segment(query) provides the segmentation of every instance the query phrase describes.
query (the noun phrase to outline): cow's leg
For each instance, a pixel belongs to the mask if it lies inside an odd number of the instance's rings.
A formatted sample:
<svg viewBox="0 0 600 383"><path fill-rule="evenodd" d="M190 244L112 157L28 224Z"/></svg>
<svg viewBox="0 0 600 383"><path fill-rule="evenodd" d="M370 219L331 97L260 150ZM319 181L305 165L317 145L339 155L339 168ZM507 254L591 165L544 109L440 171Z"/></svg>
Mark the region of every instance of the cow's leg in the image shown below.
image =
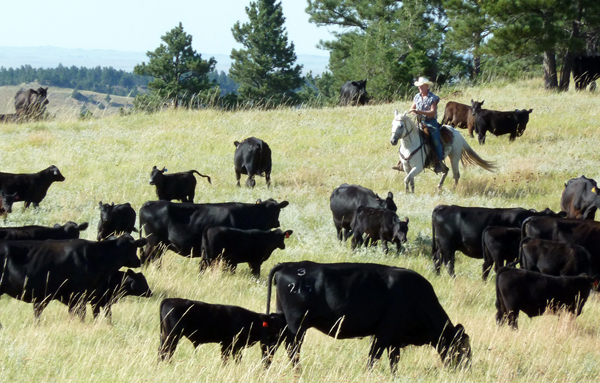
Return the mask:
<svg viewBox="0 0 600 383"><path fill-rule="evenodd" d="M338 240L341 241L343 237L342 230L341 222L339 222L334 219L334 224L336 231Z"/></svg>
<svg viewBox="0 0 600 383"><path fill-rule="evenodd" d="M285 337L286 349L289 357L294 367L297 367L299 363L300 350L304 339L305 331L306 330L300 329L295 335L290 333Z"/></svg>
<svg viewBox="0 0 600 383"><path fill-rule="evenodd" d="M482 128L478 133L478 140L480 145L484 145L485 143L486 133L486 129Z"/></svg>
<svg viewBox="0 0 600 383"><path fill-rule="evenodd" d="M29 201L25 201L24 206L24 210L28 208L29 207L31 203Z"/></svg>
<svg viewBox="0 0 600 383"><path fill-rule="evenodd" d="M448 270L448 272L451 277L455 277L455 272L454 268L455 264L455 251L450 251L452 252L449 252L447 257L444 258L444 263Z"/></svg>
<svg viewBox="0 0 600 383"><path fill-rule="evenodd" d="M363 240L362 235L363 233L357 230L357 231L354 232L353 235L351 242L351 249L354 250L357 246L360 247L363 245Z"/></svg>
<svg viewBox="0 0 600 383"><path fill-rule="evenodd" d="M173 333L172 334L161 326L161 336L159 350L158 355L159 361L170 361L174 353L180 338L181 338L181 335Z"/></svg>
<svg viewBox="0 0 600 383"><path fill-rule="evenodd" d="M34 318L36 323L39 323L41 315L43 311L48 304L48 301L45 299L40 302L34 302L33 304L34 314Z"/></svg>
<svg viewBox="0 0 600 383"><path fill-rule="evenodd" d="M383 354L384 350L389 346L381 341L379 335L375 335L372 339L368 359L367 368L372 368L375 362L380 359Z"/></svg>
<svg viewBox="0 0 600 383"><path fill-rule="evenodd" d="M398 363L400 358L401 348L400 346L399 346L392 345L388 347L388 352L390 364L390 369L392 374L395 374L397 366L397 362Z"/></svg>
<svg viewBox="0 0 600 383"><path fill-rule="evenodd" d="M266 183L268 188L270 188L271 184L271 182L270 173L265 173Z"/></svg>
<svg viewBox="0 0 600 383"><path fill-rule="evenodd" d="M344 228L343 231L343 240L345 241L353 234L351 230Z"/></svg>
<svg viewBox="0 0 600 383"><path fill-rule="evenodd" d="M255 176L254 174L250 175L250 173L246 181L246 186L250 188L254 188L255 186L256 181L255 180Z"/></svg>
<svg viewBox="0 0 600 383"><path fill-rule="evenodd" d="M491 269L493 265L493 260L486 258L484 258L484 262L482 268L482 280L485 281L486 281L489 275Z"/></svg>
<svg viewBox="0 0 600 383"><path fill-rule="evenodd" d="M517 330L518 328L518 319L519 311L513 310L515 311L510 310L507 316L508 324L513 328L511 329Z"/></svg>
<svg viewBox="0 0 600 383"><path fill-rule="evenodd" d="M221 354L222 362L225 366L229 360L234 351L233 352L234 345L232 344L223 343L221 346Z"/></svg>
<svg viewBox="0 0 600 383"><path fill-rule="evenodd" d="M383 239L381 239L381 246L385 254L387 254L389 253L389 249L387 243L387 241Z"/></svg>
<svg viewBox="0 0 600 383"><path fill-rule="evenodd" d="M254 263L249 263L250 270L252 274L255 278L260 278L260 274L261 262L258 262Z"/></svg>
<svg viewBox="0 0 600 383"><path fill-rule="evenodd" d="M237 187L241 187L240 186L241 173L236 170L235 172L236 174L236 181Z"/></svg>

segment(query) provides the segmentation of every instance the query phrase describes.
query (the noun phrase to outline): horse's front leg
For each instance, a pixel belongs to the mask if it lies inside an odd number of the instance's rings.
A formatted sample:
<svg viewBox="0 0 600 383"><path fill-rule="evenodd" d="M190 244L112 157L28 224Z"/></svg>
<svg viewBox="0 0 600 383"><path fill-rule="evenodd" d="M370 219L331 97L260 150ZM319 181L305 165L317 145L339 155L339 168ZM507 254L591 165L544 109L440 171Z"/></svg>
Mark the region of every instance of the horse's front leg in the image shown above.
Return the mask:
<svg viewBox="0 0 600 383"><path fill-rule="evenodd" d="M406 188L406 192L409 193L409 186L409 184L411 189L410 193L414 193L414 179L419 173L423 171L423 167L421 166L416 166L410 169L410 171L407 171L407 175L404 181ZM405 171L407 170L407 166L405 164Z"/></svg>

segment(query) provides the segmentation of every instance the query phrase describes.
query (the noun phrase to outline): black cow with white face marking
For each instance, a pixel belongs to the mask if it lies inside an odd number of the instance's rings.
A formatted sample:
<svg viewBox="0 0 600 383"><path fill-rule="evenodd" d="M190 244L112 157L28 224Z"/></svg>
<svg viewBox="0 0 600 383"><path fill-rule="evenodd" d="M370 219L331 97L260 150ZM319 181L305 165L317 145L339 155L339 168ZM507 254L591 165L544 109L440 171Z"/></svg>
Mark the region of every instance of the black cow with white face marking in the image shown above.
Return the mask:
<svg viewBox="0 0 600 383"><path fill-rule="evenodd" d="M500 208L466 207L451 205L439 205L432 211L432 256L436 270L438 274L443 262L446 266L450 275L454 277L455 251L460 251L470 258L483 259L482 232L489 226L498 226L519 228L528 217L539 216L564 217L565 212L555 213L549 209L540 212L521 208ZM490 267L485 262L483 272Z"/></svg>
<svg viewBox="0 0 600 383"><path fill-rule="evenodd" d="M268 358L267 351L275 346L281 332L285 326L284 318L278 314L261 314L236 306L214 304L178 298L169 298L163 300L160 305L160 332L159 361L169 361L175 351L179 341L183 337L188 338L196 349L200 344L215 343L220 343L223 363L226 363L231 355L236 362L241 360L241 350L260 342L264 360Z"/></svg>
<svg viewBox="0 0 600 383"><path fill-rule="evenodd" d="M212 226L225 226L244 230L249 229L268 230L280 226L279 217L280 211L288 205L287 201L278 202L272 199L256 203L241 203L235 202L207 204L174 203L166 201L150 201L145 203L140 210L139 214L140 226L144 230L148 243L141 258L143 263L158 259L168 249L184 256L201 257L202 236L205 229Z"/></svg>
<svg viewBox="0 0 600 383"><path fill-rule="evenodd" d="M138 231L135 227L136 213L129 203L119 204L115 205L114 202L110 204L103 204L101 200L99 203L100 213L100 219L98 225L98 229L97 240L101 240L117 234L124 233L130 234Z"/></svg>
<svg viewBox="0 0 600 383"><path fill-rule="evenodd" d="M13 202L25 202L25 209L33 203L33 207L38 207L40 203L46 195L49 188L53 182L63 182L65 178L57 167L53 165L37 173L20 173L16 174L10 173L0 173L0 189L4 195L10 195L14 197ZM12 208L11 200L3 198L3 206L6 211L10 212Z"/></svg>
<svg viewBox="0 0 600 383"><path fill-rule="evenodd" d="M211 183L210 177L202 174L195 170L193 170L168 174L163 174L168 170L164 167L160 171L155 165L151 172L149 184L155 186L157 195L160 200L170 201L174 199L180 200L182 202L193 202L195 194L195 189L197 182L194 173L206 178L209 184Z"/></svg>
<svg viewBox="0 0 600 383"><path fill-rule="evenodd" d="M387 209L374 208L359 206L356 211L352 225L353 238L352 239L352 248L360 247L364 243L365 247L369 243L374 244L380 240L385 253L389 252L388 251L387 241L391 242L396 245L398 253L401 249L401 244L407 242L407 235L409 219L400 220L397 214ZM363 240L363 234L366 234L366 240Z"/></svg>
<svg viewBox="0 0 600 383"><path fill-rule="evenodd" d="M227 227L217 226L213 226L205 229L203 234L202 245L202 250L203 258L200 265L201 272L207 267L211 265L218 259L222 260L230 271L234 271L239 263L248 263L252 274L256 278L260 277L260 270L262 263L269 259L272 253L276 249L285 249L285 240L294 232L291 230L283 231L279 229L271 231L269 230L244 230Z"/></svg>
<svg viewBox="0 0 600 383"><path fill-rule="evenodd" d="M77 223L70 221L62 225L56 224L52 227L50 227L35 225L16 227L8 227L0 228L0 240L31 240L35 241L50 240L57 240L78 239L80 236L80 232L85 230L89 227L87 222L78 225Z"/></svg>
<svg viewBox="0 0 600 383"><path fill-rule="evenodd" d="M255 176L265 176L267 187L270 187L270 178L272 166L272 155L271 150L268 144L262 140L255 137L249 137L242 141L234 141L235 150L234 157L234 168L236 176L237 186L240 187L240 182L241 174L249 175L246 181L246 186L252 188L256 185Z"/></svg>
<svg viewBox="0 0 600 383"><path fill-rule="evenodd" d="M352 81L348 81L341 86L340 91L340 105L344 106L346 105L357 106L361 106L366 104L370 101L366 89L367 79L364 80Z"/></svg>
<svg viewBox="0 0 600 383"><path fill-rule="evenodd" d="M592 278L585 276L569 276L559 277L547 275L536 272L508 267L503 267L498 270L496 278L496 306L497 310L496 320L499 326L507 322L513 329L517 329L519 312L522 311L530 317L542 315L548 309L553 312L563 308L579 317L592 288L596 289L598 285L598 277Z"/></svg>
<svg viewBox="0 0 600 383"><path fill-rule="evenodd" d="M384 200L371 190L359 185L352 185L345 183L334 189L330 197L330 208L332 212L334 224L337 232L337 236L339 240L346 240L351 234L351 227L356 211L359 206L378 208L384 208L396 213L397 207L393 200L393 196L392 192L388 192L387 196Z"/></svg>
<svg viewBox="0 0 600 383"><path fill-rule="evenodd" d="M479 144L484 145L487 131L497 136L506 134L510 134L509 141L513 141L518 137L522 136L526 128L532 109L527 110L501 111L482 109L481 106L484 103L471 100L472 106L472 113L475 119L474 128L478 134Z"/></svg>
<svg viewBox="0 0 600 383"><path fill-rule="evenodd" d="M112 240L96 242L79 239L52 241L0 241L0 262L3 266L0 277L0 295L6 294L16 299L33 304L35 318L39 319L42 312L51 300L57 300L68 306L70 313L77 313L83 319L85 315L85 305L89 300L90 295L100 282L123 267L140 267L140 261L136 255L137 249L146 243L145 239L134 240L131 236L127 235Z"/></svg>
<svg viewBox="0 0 600 383"><path fill-rule="evenodd" d="M343 339L372 336L368 364L369 368L388 349L391 368L393 372L400 357L401 349L409 345L430 345L435 347L444 363L454 365L469 362L471 355L470 340L461 324L454 326L440 304L432 286L424 277L412 270L375 264L345 263L322 264L306 261L277 264L271 271L268 278L267 313L269 313L272 281L276 287L277 312L285 316L287 328L283 336L290 357L297 365L301 344L308 328L315 328L321 332L337 339Z"/></svg>

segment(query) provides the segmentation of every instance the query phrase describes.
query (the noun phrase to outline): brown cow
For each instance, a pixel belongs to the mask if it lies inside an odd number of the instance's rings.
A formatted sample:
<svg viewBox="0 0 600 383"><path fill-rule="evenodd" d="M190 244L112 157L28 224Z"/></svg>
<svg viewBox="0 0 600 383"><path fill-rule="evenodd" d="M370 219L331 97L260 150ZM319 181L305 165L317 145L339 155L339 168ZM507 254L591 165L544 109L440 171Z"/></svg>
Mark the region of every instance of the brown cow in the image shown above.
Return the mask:
<svg viewBox="0 0 600 383"><path fill-rule="evenodd" d="M472 111L472 107L468 105L450 101L446 105L442 121L442 125L449 125L458 128L464 129L468 129L469 136L473 138L474 121L474 117ZM483 101L480 103L483 104Z"/></svg>
<svg viewBox="0 0 600 383"><path fill-rule="evenodd" d="M48 88L39 87L38 90L31 89L18 91L15 97L15 102L14 102L17 118L38 118L45 112L45 107L49 102L47 98L47 92Z"/></svg>

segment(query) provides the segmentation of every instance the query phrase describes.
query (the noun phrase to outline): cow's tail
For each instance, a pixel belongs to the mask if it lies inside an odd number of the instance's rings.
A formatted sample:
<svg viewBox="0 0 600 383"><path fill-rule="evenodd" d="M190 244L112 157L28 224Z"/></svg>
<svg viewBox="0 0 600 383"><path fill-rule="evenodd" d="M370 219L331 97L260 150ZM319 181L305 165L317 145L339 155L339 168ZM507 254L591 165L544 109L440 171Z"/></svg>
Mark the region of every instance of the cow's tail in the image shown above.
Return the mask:
<svg viewBox="0 0 600 383"><path fill-rule="evenodd" d="M527 237L527 226L529 223L529 222L533 220L535 216L531 216L527 218L526 218L521 225L521 240Z"/></svg>
<svg viewBox="0 0 600 383"><path fill-rule="evenodd" d="M478 166L488 171L493 172L496 170L497 166L495 162L491 161L487 161L481 158L470 146L463 137L459 134L454 134L454 140L459 140L462 144L461 157L461 161L464 166L468 164L473 164Z"/></svg>
<svg viewBox="0 0 600 383"><path fill-rule="evenodd" d="M515 267L520 264L522 269L526 267L523 263L523 246L525 242L525 238L522 238L519 245L519 250L517 260L507 264L506 266L509 267Z"/></svg>
<svg viewBox="0 0 600 383"><path fill-rule="evenodd" d="M483 231L481 237L481 239L482 243L481 243L483 255L484 263L484 265L489 265L488 271L492 266L494 261L493 260L490 253L488 248L487 248L485 240L486 236L486 233L488 230L487 226ZM483 271L483 272L485 276L484 279L486 279L487 275L485 274L486 270Z"/></svg>
<svg viewBox="0 0 600 383"><path fill-rule="evenodd" d="M498 324L502 323L504 321L504 317L507 312L507 310L499 287L499 283L502 273L510 269L503 267L497 270L495 285L496 291L496 297L497 299L495 304L497 309L496 320Z"/></svg>
<svg viewBox="0 0 600 383"><path fill-rule="evenodd" d="M433 213L435 213L435 208L434 211L432 213L432 221L431 219L432 225L432 257L433 259L438 249L437 246L436 234L434 220Z"/></svg>
<svg viewBox="0 0 600 383"><path fill-rule="evenodd" d="M195 173L201 176L202 177L207 178L207 181L210 183L208 184L212 184L210 176L206 175L204 175L195 170L191 170L190 173Z"/></svg>
<svg viewBox="0 0 600 383"><path fill-rule="evenodd" d="M272 289L272 283L275 273L279 271L281 269L287 264L284 263L279 263L272 268L268 276L267 283L268 283L267 298L266 314L269 315L270 311L270 304Z"/></svg>

